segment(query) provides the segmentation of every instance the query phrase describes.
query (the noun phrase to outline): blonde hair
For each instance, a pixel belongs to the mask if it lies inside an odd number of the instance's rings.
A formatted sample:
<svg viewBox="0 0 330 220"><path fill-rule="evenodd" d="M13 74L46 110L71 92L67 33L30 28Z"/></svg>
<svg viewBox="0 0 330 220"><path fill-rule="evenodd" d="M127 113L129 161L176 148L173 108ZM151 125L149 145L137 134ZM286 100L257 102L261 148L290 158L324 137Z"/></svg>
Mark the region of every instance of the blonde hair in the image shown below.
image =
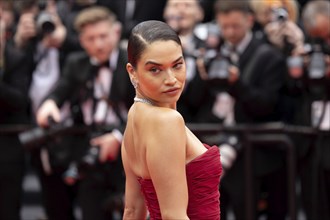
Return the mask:
<svg viewBox="0 0 330 220"><path fill-rule="evenodd" d="M81 32L83 28L87 25L96 23L102 21L109 21L112 25L116 20L116 18L113 12L112 12L108 9L104 7L98 6L94 6L85 9L80 12L77 16L75 20L74 25L75 29L79 32Z"/></svg>
<svg viewBox="0 0 330 220"><path fill-rule="evenodd" d="M297 22L299 15L299 5L297 1L295 0L250 0L250 4L253 11L257 13L261 11L262 9L267 8L272 8L285 7L288 12L289 19L294 22Z"/></svg>

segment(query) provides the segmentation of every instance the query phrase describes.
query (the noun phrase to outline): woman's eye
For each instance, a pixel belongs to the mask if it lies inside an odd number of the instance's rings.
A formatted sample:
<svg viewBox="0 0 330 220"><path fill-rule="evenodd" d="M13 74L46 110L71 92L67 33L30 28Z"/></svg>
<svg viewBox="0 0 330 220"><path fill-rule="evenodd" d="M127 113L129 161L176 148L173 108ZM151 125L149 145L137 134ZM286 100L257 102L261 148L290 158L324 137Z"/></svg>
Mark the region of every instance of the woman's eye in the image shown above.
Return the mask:
<svg viewBox="0 0 330 220"><path fill-rule="evenodd" d="M183 63L176 63L173 67L173 68L178 69L180 69L182 67Z"/></svg>
<svg viewBox="0 0 330 220"><path fill-rule="evenodd" d="M155 73L161 72L160 71L160 69L155 67L154 67L150 69L150 72Z"/></svg>

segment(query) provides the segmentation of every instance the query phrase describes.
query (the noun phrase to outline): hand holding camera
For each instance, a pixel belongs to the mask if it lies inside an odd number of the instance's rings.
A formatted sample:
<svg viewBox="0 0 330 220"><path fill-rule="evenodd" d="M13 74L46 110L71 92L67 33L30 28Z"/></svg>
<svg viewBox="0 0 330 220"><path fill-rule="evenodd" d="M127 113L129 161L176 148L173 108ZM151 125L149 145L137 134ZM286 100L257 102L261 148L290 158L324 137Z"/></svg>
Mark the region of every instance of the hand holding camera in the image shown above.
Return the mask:
<svg viewBox="0 0 330 220"><path fill-rule="evenodd" d="M111 161L115 160L118 156L120 152L120 143L112 133L100 134L96 133L96 134L91 135L90 146L88 146L87 152L82 156L80 160L71 163L69 167L63 175L64 181L69 185L73 185L78 179L85 178L86 174L94 169L101 163L103 163L109 160Z"/></svg>
<svg viewBox="0 0 330 220"><path fill-rule="evenodd" d="M297 79L306 79L308 83L318 83L322 84L327 82L330 78L330 52L329 47L323 40L315 38L309 44L305 44L302 51L298 54L293 53L293 54L287 57L287 63L290 77Z"/></svg>
<svg viewBox="0 0 330 220"><path fill-rule="evenodd" d="M59 48L62 44L65 39L66 35L66 28L65 28L57 14L51 14L47 12L43 12L39 14L37 22L37 26L39 29L39 33L41 33L42 37L42 42L44 46L48 48L52 47Z"/></svg>
<svg viewBox="0 0 330 220"><path fill-rule="evenodd" d="M21 48L25 46L31 39L35 39L41 42L45 48L55 47L57 48L61 46L66 36L66 28L62 23L57 13L55 5L51 1L45 6L39 6L40 11L36 14L32 9L27 9L20 17L17 28L17 31L14 38L17 47Z"/></svg>
<svg viewBox="0 0 330 220"><path fill-rule="evenodd" d="M34 15L31 13L25 13L21 15L17 26L17 30L14 37L14 40L17 47L20 48L24 47L30 39L34 38L37 34L36 23L35 25Z"/></svg>
<svg viewBox="0 0 330 220"><path fill-rule="evenodd" d="M298 53L303 48L304 36L302 31L301 30L294 22L287 20L288 21L280 22L272 22L266 25L265 30L265 31L270 42L277 47L281 49L288 49L288 47L293 47L288 50L291 50Z"/></svg>
<svg viewBox="0 0 330 220"><path fill-rule="evenodd" d="M236 58L234 62L233 55L226 49L222 48L219 53L215 53L210 56L205 56L206 52L202 53L202 55L197 58L196 62L201 78L208 81L212 84L219 85L226 85L235 83L239 79L240 73L239 69L237 66L237 62L239 58L237 53L235 54Z"/></svg>
<svg viewBox="0 0 330 220"><path fill-rule="evenodd" d="M118 157L120 150L120 143L112 133L107 133L100 136L91 139L91 142L90 142L92 146L98 146L100 150L99 154L99 158L100 162L104 162L108 160L114 160Z"/></svg>
<svg viewBox="0 0 330 220"><path fill-rule="evenodd" d="M61 118L60 111L55 102L55 101L49 99L45 101L38 110L36 115L36 119L39 126L43 127L47 127L49 126L48 122L48 118L51 117L56 122L60 122Z"/></svg>
<svg viewBox="0 0 330 220"><path fill-rule="evenodd" d="M37 15L36 20L37 29L40 36L45 47L53 47L57 48L61 46L66 36L66 29L64 25L62 23L57 13L55 2L51 1L49 1L46 6L42 7L40 13Z"/></svg>

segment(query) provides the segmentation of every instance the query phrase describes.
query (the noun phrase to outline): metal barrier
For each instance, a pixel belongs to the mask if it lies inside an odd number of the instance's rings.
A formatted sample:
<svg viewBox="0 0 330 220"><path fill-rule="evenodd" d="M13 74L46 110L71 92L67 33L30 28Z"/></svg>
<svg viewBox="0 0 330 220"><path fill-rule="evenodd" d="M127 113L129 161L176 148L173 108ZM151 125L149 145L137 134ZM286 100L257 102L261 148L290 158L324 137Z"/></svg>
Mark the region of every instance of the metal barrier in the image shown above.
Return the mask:
<svg viewBox="0 0 330 220"><path fill-rule="evenodd" d="M245 184L246 192L245 198L246 202L246 220L251 220L255 219L255 209L252 202L254 198L253 191L253 179L252 157L255 144L264 144L268 146L277 146L275 147L283 146L282 150L286 152L287 172L287 181L289 205L289 216L291 220L296 220L297 216L296 214L295 187L295 152L294 154L295 147L289 135L292 134L296 134L314 137L320 134L330 135L330 131L324 131L305 126L298 126L288 125L281 123L249 124L243 124L232 126L223 126L223 125L208 123L210 124L198 123L194 124L190 123L186 124L197 136L210 135L215 135L220 132L238 134L243 137L245 142L244 146L246 149L244 160L245 164L245 176L246 180ZM13 135L33 128L32 126L26 125L0 125L0 135ZM81 134L86 133L86 127L75 127L69 130L67 134Z"/></svg>
<svg viewBox="0 0 330 220"><path fill-rule="evenodd" d="M197 134L203 136L203 135L216 134L220 132L240 134L243 138L245 150L244 160L245 168L245 206L246 204L245 214L246 220L255 220L255 208L252 201L254 201L253 186L253 165L252 157L255 144L264 144L264 146L277 148L282 146L282 150L286 152L287 174L288 202L289 208L288 213L291 220L296 220L297 216L295 195L296 189L295 191L296 168L295 147L292 140L289 136L291 134L298 134L312 137L321 134L325 134L329 135L330 131L323 131L313 128L305 126L298 126L288 125L281 123L268 123L264 124L258 124L227 126L221 126L213 124L191 124L189 127Z"/></svg>
<svg viewBox="0 0 330 220"><path fill-rule="evenodd" d="M282 150L286 152L287 172L287 181L289 205L289 215L291 220L296 220L296 213L295 190L295 181L296 177L295 172L295 162L294 145L291 139L287 135L281 134L261 134L257 135L253 134L247 134L245 138L246 142L245 160L245 174L246 182L245 186L246 190L246 203L247 207L246 212L246 219L251 220L255 219L254 212L254 207L250 201L254 201L254 196L251 190L253 186L253 171L252 160L253 150L254 144L265 144L268 148L270 144L271 145L277 145L274 147L284 146ZM283 145L278 145L276 144L285 144Z"/></svg>

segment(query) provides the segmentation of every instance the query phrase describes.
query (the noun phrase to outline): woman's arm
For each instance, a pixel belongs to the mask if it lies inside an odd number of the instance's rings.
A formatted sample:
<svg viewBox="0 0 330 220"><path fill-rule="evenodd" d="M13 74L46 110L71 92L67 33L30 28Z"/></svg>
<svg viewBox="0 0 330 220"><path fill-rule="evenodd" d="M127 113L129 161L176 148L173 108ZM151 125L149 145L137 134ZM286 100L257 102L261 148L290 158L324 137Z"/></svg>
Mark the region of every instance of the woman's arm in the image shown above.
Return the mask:
<svg viewBox="0 0 330 220"><path fill-rule="evenodd" d="M152 181L155 188L161 211L162 219L188 219L187 213L188 199L188 192L185 166L186 168L186 137L184 121L181 115L176 111L168 109L162 109L162 112L151 119L153 121L149 125L146 134L149 134L147 144L147 153L146 151L147 164Z"/></svg>
<svg viewBox="0 0 330 220"><path fill-rule="evenodd" d="M130 168L129 162L128 162L124 144L123 142L121 150L122 152L122 159L125 172L126 176L125 195L125 207L123 219L125 220L146 219L146 216L147 210L143 196L140 189L140 186L137 179L136 174L135 176Z"/></svg>

